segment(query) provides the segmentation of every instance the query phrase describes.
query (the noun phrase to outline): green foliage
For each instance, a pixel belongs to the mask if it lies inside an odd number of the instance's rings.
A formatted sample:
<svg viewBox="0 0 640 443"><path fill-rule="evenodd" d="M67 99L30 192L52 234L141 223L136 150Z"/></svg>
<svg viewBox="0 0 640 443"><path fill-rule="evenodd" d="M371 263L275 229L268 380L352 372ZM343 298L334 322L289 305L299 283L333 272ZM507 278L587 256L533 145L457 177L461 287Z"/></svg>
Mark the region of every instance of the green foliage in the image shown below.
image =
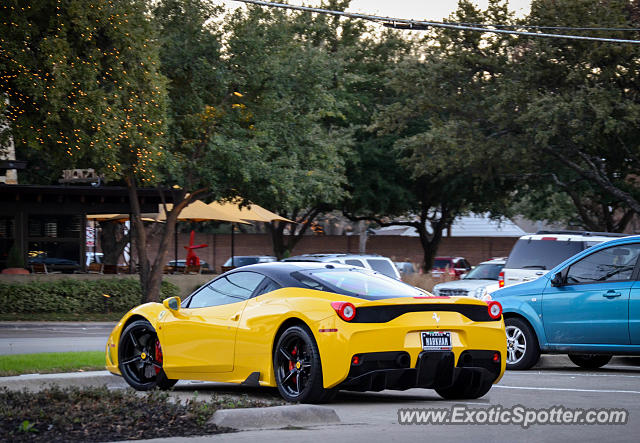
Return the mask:
<svg viewBox="0 0 640 443"><path fill-rule="evenodd" d="M238 8L227 23L229 67L235 101L235 108L246 121L245 130L236 131L248 145L255 146L260 159L259 172L250 181L240 185L238 191L243 197L277 212L290 214L301 209L337 203L344 194L345 170L344 158L351 144L349 131L332 123L344 121L341 104L335 94L335 79L338 75L341 61L325 45L315 44L313 33L306 33L313 25L309 14L290 13L268 8L251 8L246 12Z"/></svg>
<svg viewBox="0 0 640 443"><path fill-rule="evenodd" d="M54 386L35 392L10 390L6 388L0 389L0 409L2 416L0 423L0 437L5 441L18 442L85 441L121 441L128 440L179 437L217 434L229 431L225 428L220 428L207 422L218 409L274 406L283 404L282 399L268 397L261 399L249 398L245 396L212 394L205 400L191 399L175 402L168 393L157 390L145 393L135 393L131 390L111 390L105 386L96 388L62 388Z"/></svg>
<svg viewBox="0 0 640 443"><path fill-rule="evenodd" d="M7 258L7 262L6 264L8 268L25 268L25 263L23 255L19 249L15 241L8 252Z"/></svg>
<svg viewBox="0 0 640 443"><path fill-rule="evenodd" d="M80 314L84 313L125 312L139 304L141 291L139 282L132 279L114 279L86 280L64 279L47 282L9 283L0 283L0 304L5 307L4 311L18 314L23 313L73 313ZM179 295L179 289L174 285L168 282L163 282L161 297L166 298Z"/></svg>
<svg viewBox="0 0 640 443"><path fill-rule="evenodd" d="M154 30L147 16L147 2L143 0L123 1L101 0L45 0L36 2L17 0L3 6L3 19L0 25L0 94L10 101L4 113L10 124L8 129L13 135L18 156L35 164L47 163L48 167L41 178L51 181L61 169L72 167L93 167L109 178L116 178L128 173L135 173L144 183L155 183L157 178L154 165L162 159L165 93L163 77L157 71L158 63L157 46L154 42Z"/></svg>
<svg viewBox="0 0 640 443"><path fill-rule="evenodd" d="M637 213L640 209L640 191L634 178L640 168L640 128L637 123L640 117L640 70L637 63L640 51L637 45L576 41L569 42L557 39L523 39L513 41L502 94L510 104L498 115L516 137L516 145L523 146L513 164L521 170L526 170L529 184L540 190L551 187L570 199L572 210L579 215L571 220L588 230L622 231L630 219L629 209ZM587 27L637 27L639 3L624 0L606 1L593 0L563 1L538 0L533 2L529 22L538 25L561 23L566 26ZM549 205L565 204L540 191L540 197ZM607 37L627 38L627 33L595 33ZM519 192L515 198L529 199L526 192ZM541 204L540 216L547 212Z"/></svg>

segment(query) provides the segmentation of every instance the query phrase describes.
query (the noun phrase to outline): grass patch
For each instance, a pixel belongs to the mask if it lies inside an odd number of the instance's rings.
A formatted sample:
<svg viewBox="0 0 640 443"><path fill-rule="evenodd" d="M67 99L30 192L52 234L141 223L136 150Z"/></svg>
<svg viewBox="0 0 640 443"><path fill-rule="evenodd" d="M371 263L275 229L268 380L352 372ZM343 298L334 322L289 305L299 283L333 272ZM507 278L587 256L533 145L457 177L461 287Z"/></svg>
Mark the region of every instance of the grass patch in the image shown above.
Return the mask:
<svg viewBox="0 0 640 443"><path fill-rule="evenodd" d="M87 370L103 370L105 367L105 353L102 351L92 351L88 352L41 353L35 354L24 354L4 355L0 356L0 376L8 376L33 373L48 373L71 372Z"/></svg>
<svg viewBox="0 0 640 443"><path fill-rule="evenodd" d="M0 321L59 321L80 322L111 321L115 322L119 321L126 312L108 313L59 313L49 312L27 313L0 313Z"/></svg>
<svg viewBox="0 0 640 443"><path fill-rule="evenodd" d="M161 438L180 436L215 434L229 431L206 423L217 409L233 407L252 407L271 406L274 402L267 402L246 397L231 402L224 396L215 396L206 401L191 399L184 402L176 402L165 392L136 393L132 389L111 391L106 388L62 388L54 387L35 393L20 391L0 390L0 440L13 442L102 441Z"/></svg>

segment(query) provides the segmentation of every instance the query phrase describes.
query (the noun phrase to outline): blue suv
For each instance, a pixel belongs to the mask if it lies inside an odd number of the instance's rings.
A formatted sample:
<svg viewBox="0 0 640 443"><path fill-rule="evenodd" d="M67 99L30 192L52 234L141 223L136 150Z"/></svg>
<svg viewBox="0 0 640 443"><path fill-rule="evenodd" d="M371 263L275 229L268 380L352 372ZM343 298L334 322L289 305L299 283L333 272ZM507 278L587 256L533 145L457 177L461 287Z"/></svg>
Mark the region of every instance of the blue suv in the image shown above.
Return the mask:
<svg viewBox="0 0 640 443"><path fill-rule="evenodd" d="M594 369L606 365L615 354L640 355L640 243L640 236L632 236L605 242L585 250L564 261L549 272L536 280L507 287L493 293L491 297L502 304L508 344L507 369L524 370L536 364L541 353L568 354L571 361L583 368Z"/></svg>

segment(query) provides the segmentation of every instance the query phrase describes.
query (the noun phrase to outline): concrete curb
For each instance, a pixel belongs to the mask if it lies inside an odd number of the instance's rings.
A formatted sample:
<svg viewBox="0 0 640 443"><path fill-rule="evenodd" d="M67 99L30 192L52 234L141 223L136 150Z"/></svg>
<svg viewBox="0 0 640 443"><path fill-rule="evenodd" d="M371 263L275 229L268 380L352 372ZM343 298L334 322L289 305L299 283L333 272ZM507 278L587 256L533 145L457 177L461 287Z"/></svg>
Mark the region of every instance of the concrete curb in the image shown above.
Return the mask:
<svg viewBox="0 0 640 443"><path fill-rule="evenodd" d="M327 407L311 405L292 405L257 408L244 408L220 410L216 411L208 423L223 427L239 430L270 429L276 429L291 426L299 427L313 425L320 425L334 423L340 423L340 419L334 409Z"/></svg>
<svg viewBox="0 0 640 443"><path fill-rule="evenodd" d="M92 371L88 372L63 373L55 374L29 374L17 376L0 377L0 387L5 387L10 390L19 390L26 389L30 391L38 391L53 385L61 387L66 387L73 386L77 387L96 386L122 387L123 388L128 386L124 380L120 377L112 374L107 371Z"/></svg>

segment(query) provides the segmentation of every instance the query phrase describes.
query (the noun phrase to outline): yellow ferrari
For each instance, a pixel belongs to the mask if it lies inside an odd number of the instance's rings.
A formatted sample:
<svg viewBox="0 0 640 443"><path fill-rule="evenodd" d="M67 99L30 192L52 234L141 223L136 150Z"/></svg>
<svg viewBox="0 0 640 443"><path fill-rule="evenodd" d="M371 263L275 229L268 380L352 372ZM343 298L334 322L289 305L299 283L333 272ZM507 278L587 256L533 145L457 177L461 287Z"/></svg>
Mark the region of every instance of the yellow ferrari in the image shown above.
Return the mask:
<svg viewBox="0 0 640 443"><path fill-rule="evenodd" d="M434 389L445 399L468 399L481 397L501 378L505 369L506 341L501 304L463 297L437 297L414 287L366 269L331 263L280 262L245 266L223 274L202 287L182 301L177 297L138 306L125 315L111 333L106 346L106 366L110 372L120 375L136 390L169 389L180 379L226 382L257 386L276 386L284 399L293 402L329 402L338 390L373 391L424 388Z"/></svg>

